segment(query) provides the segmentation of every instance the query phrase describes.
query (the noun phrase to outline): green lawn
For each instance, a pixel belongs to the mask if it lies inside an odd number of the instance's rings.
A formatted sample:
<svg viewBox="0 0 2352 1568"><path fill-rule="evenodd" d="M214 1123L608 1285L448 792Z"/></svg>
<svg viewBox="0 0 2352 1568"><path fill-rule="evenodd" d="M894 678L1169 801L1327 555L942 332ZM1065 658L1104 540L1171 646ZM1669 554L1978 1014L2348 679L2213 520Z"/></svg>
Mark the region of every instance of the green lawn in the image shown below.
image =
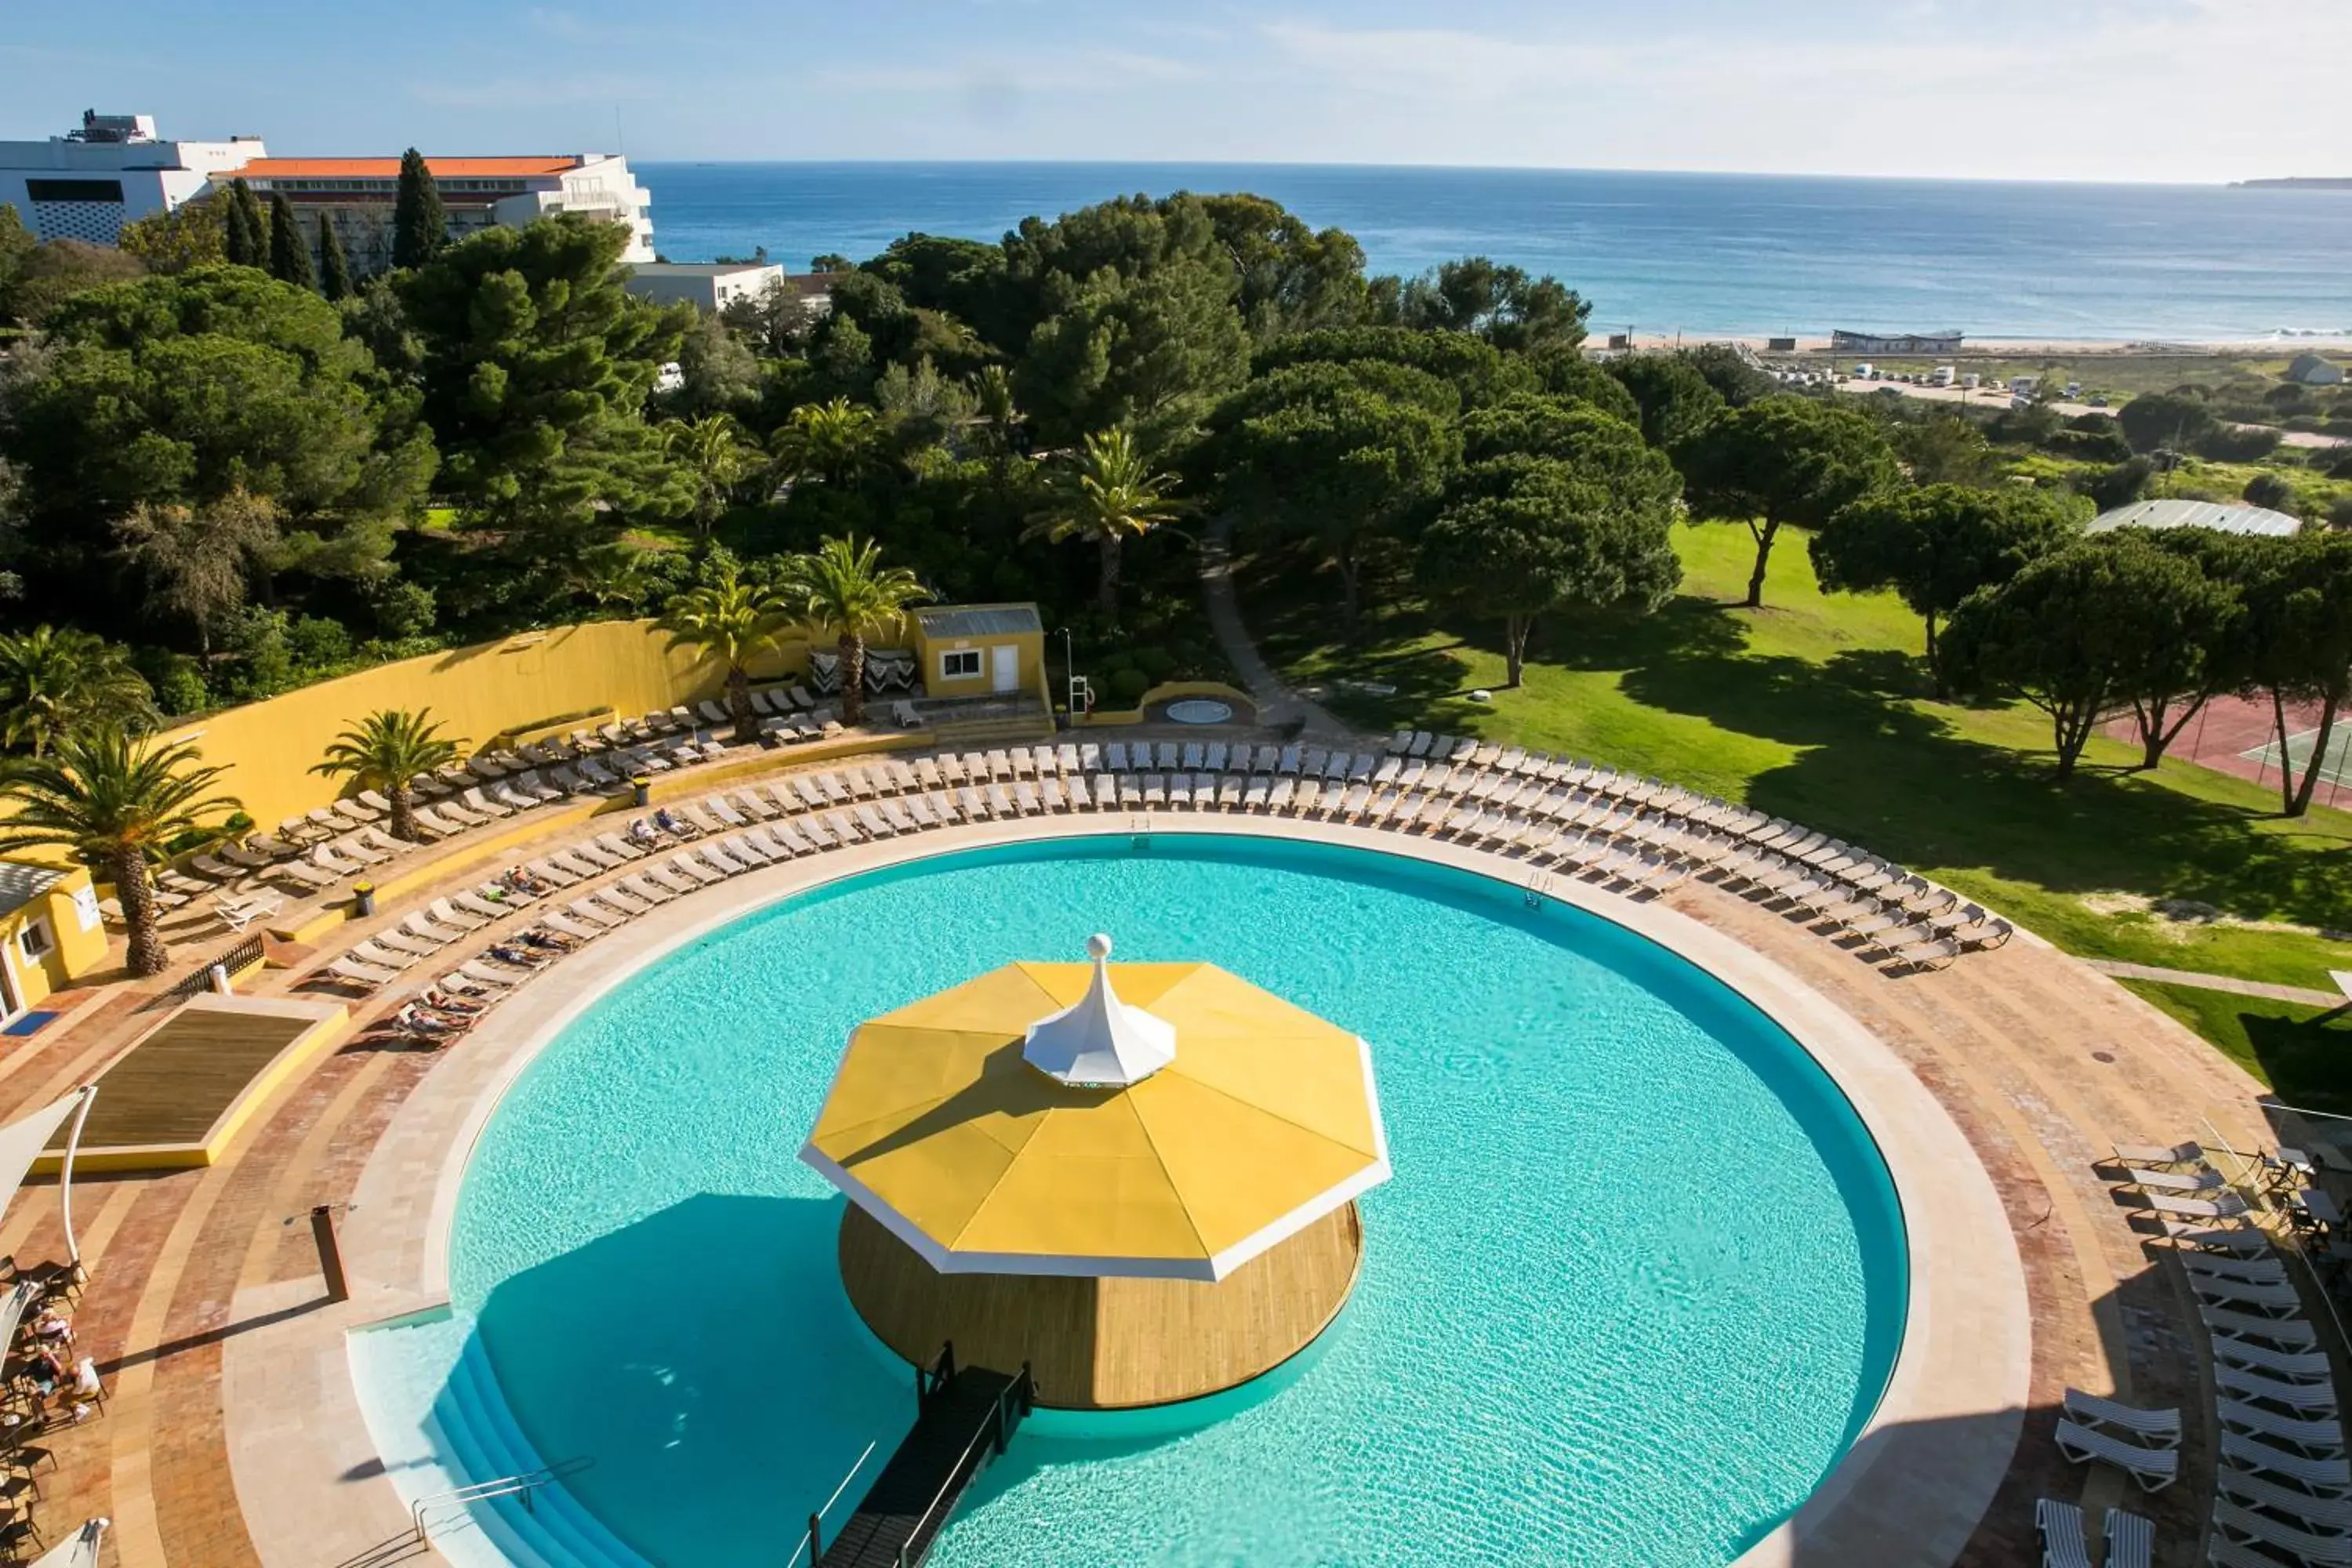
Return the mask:
<svg viewBox="0 0 2352 1568"><path fill-rule="evenodd" d="M2278 820L2271 791L2194 765L2169 763L2152 774L2129 771L2137 749L2100 740L2071 784L2052 777L2045 721L2029 708L1975 709L1927 700L1918 623L1892 595L1824 596L1815 585L1801 535L1782 537L1760 613L1726 607L1742 593L1752 548L1745 529L1709 524L1676 530L1686 572L1682 596L1652 618L1601 617L1539 626L1525 687L1504 691L1496 627L1433 621L1411 602L1379 614L1352 647L1342 638L1332 583L1305 555L1274 552L1244 561L1241 578L1249 621L1270 659L1299 684L1323 687L1327 706L1370 729L1426 728L1486 735L1612 763L1726 795L1865 845L1984 901L2077 953L2325 988L2326 968L2352 966L2352 947L2294 931L2169 922L2145 911L2148 900L2193 899L2245 920L2352 930L2352 815L2321 811L2300 822ZM1395 686L1386 698L1337 685L1349 679ZM1496 688L1491 706L1466 698L1477 687Z"/></svg>
<svg viewBox="0 0 2352 1568"><path fill-rule="evenodd" d="M2352 1113L2352 1089L2343 1063L2352 1055L2352 1022L2337 1016L2326 1024L2315 1023L2327 1010L2202 989L2124 981L2130 989L2195 1030L2272 1089L2288 1104L2340 1113Z"/></svg>

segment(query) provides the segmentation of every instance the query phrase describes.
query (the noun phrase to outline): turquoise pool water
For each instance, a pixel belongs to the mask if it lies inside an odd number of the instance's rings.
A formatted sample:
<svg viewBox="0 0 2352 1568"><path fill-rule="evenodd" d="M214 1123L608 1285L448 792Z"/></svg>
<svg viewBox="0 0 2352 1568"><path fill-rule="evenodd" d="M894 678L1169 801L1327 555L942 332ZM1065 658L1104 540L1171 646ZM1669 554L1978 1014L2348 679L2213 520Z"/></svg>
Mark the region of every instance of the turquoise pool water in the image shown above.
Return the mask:
<svg viewBox="0 0 2352 1568"><path fill-rule="evenodd" d="M1849 1444L1881 1392L1899 1337L1906 1291L1899 1211L1877 1152L1833 1085L1779 1028L1701 971L1604 921L1557 905L1529 911L1514 888L1365 851L1222 837L1115 837L961 853L854 879L751 915L619 984L531 1065L489 1122L465 1176L452 1246L453 1296L520 1426L544 1459L594 1458L569 1484L579 1500L648 1560L667 1565L783 1563L805 1519L871 1442L877 1466L912 1420L910 1382L859 1326L838 1285L833 1251L841 1200L794 1159L849 1029L867 1016L1017 957L1076 957L1089 931L1111 931L1122 960L1206 959L1343 1024L1371 1043L1397 1175L1362 1201L1369 1254L1348 1311L1260 1396L1159 1422L1033 1425L956 1519L932 1559L943 1568L1551 1563L1591 1568L1718 1568L1795 1509Z"/></svg>

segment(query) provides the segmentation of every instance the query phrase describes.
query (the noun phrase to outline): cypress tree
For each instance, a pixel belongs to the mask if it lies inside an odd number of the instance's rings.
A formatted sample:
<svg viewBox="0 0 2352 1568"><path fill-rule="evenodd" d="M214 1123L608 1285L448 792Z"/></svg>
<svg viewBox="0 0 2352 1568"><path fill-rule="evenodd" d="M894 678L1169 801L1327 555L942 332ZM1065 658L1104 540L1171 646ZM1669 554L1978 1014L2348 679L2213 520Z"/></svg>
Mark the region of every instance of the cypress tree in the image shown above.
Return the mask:
<svg viewBox="0 0 2352 1568"><path fill-rule="evenodd" d="M321 212L317 216L321 290L328 300L338 301L352 293L352 282L347 260L338 232L326 213Z"/></svg>
<svg viewBox="0 0 2352 1568"><path fill-rule="evenodd" d="M266 238L257 220L258 206L247 182L241 178L233 180L226 195L225 233L225 258L235 266L263 266L266 261Z"/></svg>
<svg viewBox="0 0 2352 1568"><path fill-rule="evenodd" d="M269 211L268 271L279 279L307 289L315 289L318 282L310 251L292 208L282 193L273 192Z"/></svg>
<svg viewBox="0 0 2352 1568"><path fill-rule="evenodd" d="M412 147L403 154L398 180L394 225L393 263L395 268L413 268L430 261L443 247L446 241L446 213L435 181L421 153Z"/></svg>

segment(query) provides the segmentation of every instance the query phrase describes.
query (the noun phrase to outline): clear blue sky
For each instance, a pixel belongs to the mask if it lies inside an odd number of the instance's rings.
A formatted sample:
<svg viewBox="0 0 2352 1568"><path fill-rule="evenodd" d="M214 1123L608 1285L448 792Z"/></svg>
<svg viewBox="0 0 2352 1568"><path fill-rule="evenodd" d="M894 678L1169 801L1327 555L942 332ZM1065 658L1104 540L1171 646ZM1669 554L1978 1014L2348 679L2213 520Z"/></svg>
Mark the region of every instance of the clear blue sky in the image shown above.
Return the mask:
<svg viewBox="0 0 2352 1568"><path fill-rule="evenodd" d="M625 144L634 158L996 158L1421 163L2082 179L2210 180L2287 173L2352 174L2352 0L1279 0L1243 8L1211 0L431 0L358 9L320 0L254 0L213 8L174 0L108 0L98 9L21 0L0 19L0 139L62 132L84 108L155 113L166 133L199 138L257 132L282 153L566 152Z"/></svg>

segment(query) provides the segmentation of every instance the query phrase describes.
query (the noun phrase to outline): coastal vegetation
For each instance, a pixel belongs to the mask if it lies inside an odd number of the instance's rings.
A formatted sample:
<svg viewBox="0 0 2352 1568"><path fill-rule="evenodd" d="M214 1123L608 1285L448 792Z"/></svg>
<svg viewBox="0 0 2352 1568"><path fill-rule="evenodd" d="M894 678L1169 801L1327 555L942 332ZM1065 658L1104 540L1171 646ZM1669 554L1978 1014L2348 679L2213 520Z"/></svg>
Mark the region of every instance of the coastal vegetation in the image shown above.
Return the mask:
<svg viewBox="0 0 2352 1568"><path fill-rule="evenodd" d="M2243 496L2315 521L2352 516L2352 467L2279 442L2347 414L2341 392L2241 375L2143 385L2114 413L1930 405L1823 385L1788 386L1731 347L1597 359L1584 352L1588 305L1568 283L1473 256L1411 279L1370 276L1358 243L1250 195L1133 196L1021 225L996 244L910 234L863 263L834 257L821 309L788 287L705 317L625 293L620 229L572 215L446 241L429 174L410 158L392 273L354 285L340 252L243 188L137 228L121 252L37 244L0 208L0 739L21 755L274 692L373 662L570 620L649 616L724 668L738 734L751 731L742 671L789 628L837 643L852 723L865 651L923 600L1034 599L1108 694L1130 700L1159 679L1230 675L1202 614L1194 553L1202 531L1228 531L1271 653L1350 719L1502 735L1720 790L1911 861L2081 952L2311 984L2351 921L2352 842L2313 764L2264 789L2170 760L2171 744L2211 700L2240 695L2336 721L2352 700L2352 537L2085 536L2093 511L2150 495ZM401 739L381 714L347 738L354 768ZM2185 898L2221 914L2177 931L2154 906Z"/></svg>

